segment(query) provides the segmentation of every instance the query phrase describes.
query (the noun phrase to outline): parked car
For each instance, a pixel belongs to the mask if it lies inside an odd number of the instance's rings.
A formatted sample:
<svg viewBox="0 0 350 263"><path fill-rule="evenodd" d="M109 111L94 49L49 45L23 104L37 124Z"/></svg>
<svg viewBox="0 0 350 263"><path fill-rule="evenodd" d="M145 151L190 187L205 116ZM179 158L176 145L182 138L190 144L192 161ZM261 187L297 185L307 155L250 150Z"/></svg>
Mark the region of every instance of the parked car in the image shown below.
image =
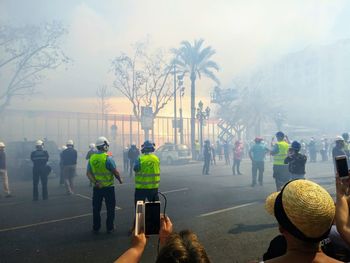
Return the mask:
<svg viewBox="0 0 350 263"><path fill-rule="evenodd" d="M15 141L9 142L6 146L6 153L7 163L9 174L14 177L24 180L28 180L32 178L32 169L33 165L30 158L31 152L35 150L35 141ZM55 176L59 176L59 160L60 158L59 153L59 149L54 141L44 141L44 149L48 151L49 157L48 165L53 169L51 173Z"/></svg>
<svg viewBox="0 0 350 263"><path fill-rule="evenodd" d="M155 152L155 153L159 158L161 162L164 162L169 165L176 163L188 163L192 158L191 152L187 145L181 144L165 143L165 144L159 147Z"/></svg>

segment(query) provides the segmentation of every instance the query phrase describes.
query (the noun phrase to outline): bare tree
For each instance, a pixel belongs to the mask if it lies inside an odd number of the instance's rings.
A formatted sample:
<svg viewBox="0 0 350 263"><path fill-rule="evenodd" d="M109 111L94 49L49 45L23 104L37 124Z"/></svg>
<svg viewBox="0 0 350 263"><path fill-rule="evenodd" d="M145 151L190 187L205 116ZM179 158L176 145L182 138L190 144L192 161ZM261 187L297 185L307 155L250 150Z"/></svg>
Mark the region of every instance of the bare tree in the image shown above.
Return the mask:
<svg viewBox="0 0 350 263"><path fill-rule="evenodd" d="M112 63L112 67L114 72L115 78L113 85L118 90L131 102L133 113L137 120L141 121L141 107L144 106L152 107L153 113L153 117L154 119L173 97L173 88L170 76L172 72L169 66L170 62L168 61L166 52L160 49L150 52L148 50L147 44L140 42L134 46L133 54L130 56L124 53L114 59Z"/></svg>
<svg viewBox="0 0 350 263"><path fill-rule="evenodd" d="M69 58L65 55L60 46L60 40L67 31L60 23L55 23L46 24L39 26L33 26L15 27L8 25L4 25L0 26L0 113L8 106L13 98L17 96L26 96L34 94L37 86L43 78L45 71L53 70L69 61Z"/></svg>
<svg viewBox="0 0 350 263"><path fill-rule="evenodd" d="M104 128L102 129L102 133L107 135L108 131L108 114L112 108L110 101L109 101L112 95L112 94L106 85L104 85L96 89L96 94L98 98L98 107L102 117L102 120L104 120Z"/></svg>

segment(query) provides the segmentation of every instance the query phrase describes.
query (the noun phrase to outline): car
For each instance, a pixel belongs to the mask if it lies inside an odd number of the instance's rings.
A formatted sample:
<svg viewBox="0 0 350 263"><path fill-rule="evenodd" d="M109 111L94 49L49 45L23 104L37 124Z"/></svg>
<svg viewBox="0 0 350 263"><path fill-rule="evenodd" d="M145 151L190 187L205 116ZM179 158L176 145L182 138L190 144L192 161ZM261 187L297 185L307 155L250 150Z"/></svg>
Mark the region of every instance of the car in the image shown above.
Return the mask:
<svg viewBox="0 0 350 263"><path fill-rule="evenodd" d="M156 156L157 155L161 162L164 162L169 165L176 163L188 163L192 158L191 152L187 145L181 144L165 143L165 144L159 147L155 152Z"/></svg>
<svg viewBox="0 0 350 263"><path fill-rule="evenodd" d="M8 168L9 174L14 177L23 180L28 180L32 179L32 169L33 165L30 158L31 152L35 150L35 141L22 140L24 141L14 141L7 144L5 149L6 153L7 164ZM60 153L58 147L54 141L44 141L44 149L48 151L49 157L48 165L52 168L52 172L53 176L59 176L59 167Z"/></svg>

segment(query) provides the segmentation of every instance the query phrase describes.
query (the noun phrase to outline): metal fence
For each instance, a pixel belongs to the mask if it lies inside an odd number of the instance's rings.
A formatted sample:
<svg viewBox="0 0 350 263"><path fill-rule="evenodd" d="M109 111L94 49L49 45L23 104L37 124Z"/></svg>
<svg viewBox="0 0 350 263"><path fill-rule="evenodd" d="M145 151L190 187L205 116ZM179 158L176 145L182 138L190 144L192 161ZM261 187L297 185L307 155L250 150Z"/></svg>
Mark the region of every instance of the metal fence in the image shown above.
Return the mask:
<svg viewBox="0 0 350 263"><path fill-rule="evenodd" d="M52 111L34 111L8 110L1 116L0 139L6 142L26 139L31 140L43 139L52 140L56 142L58 146L65 144L68 139L74 139L76 148L80 151L85 151L88 147L89 143L94 142L98 136L106 136L112 143L112 149L117 150L130 144L134 143L138 145L142 144L144 137L144 132L141 128L140 122L132 115L113 114L103 115L95 113L64 112ZM167 142L174 142L175 132L173 125L173 118L159 116L154 121L154 129L150 133L150 137L157 145L161 145ZM216 139L218 133L217 120L213 119L208 119L204 125L203 130L203 139L210 139L213 143ZM184 143L190 146L190 118L183 118L183 139ZM196 138L198 138L199 132L199 125L196 120ZM180 141L180 133L177 131L177 140Z"/></svg>

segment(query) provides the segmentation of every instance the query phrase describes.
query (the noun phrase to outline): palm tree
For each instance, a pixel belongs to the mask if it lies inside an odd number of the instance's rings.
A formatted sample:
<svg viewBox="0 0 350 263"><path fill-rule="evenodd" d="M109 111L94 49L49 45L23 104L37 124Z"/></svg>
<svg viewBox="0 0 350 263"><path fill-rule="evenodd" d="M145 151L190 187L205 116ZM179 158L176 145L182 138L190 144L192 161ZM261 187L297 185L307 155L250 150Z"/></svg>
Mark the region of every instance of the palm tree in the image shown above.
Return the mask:
<svg viewBox="0 0 350 263"><path fill-rule="evenodd" d="M213 70L219 71L219 67L216 62L212 61L211 58L216 52L211 46L203 47L202 46L204 39L195 40L193 45L188 41L182 41L179 49L175 49L174 52L176 56L175 62L180 71L185 75L188 74L190 78L191 84L191 140L192 156L195 157L195 114L196 110L195 103L195 84L197 77L200 79L202 75L203 75L213 80L219 85L219 81L213 72Z"/></svg>

